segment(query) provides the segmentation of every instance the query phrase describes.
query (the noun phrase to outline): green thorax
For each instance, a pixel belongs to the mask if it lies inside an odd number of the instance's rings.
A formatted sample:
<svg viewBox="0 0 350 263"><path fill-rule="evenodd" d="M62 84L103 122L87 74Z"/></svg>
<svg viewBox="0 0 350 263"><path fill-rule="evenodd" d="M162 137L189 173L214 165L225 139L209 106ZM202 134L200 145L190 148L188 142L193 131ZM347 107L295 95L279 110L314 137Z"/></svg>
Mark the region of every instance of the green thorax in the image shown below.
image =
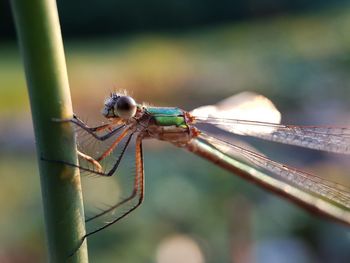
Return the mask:
<svg viewBox="0 0 350 263"><path fill-rule="evenodd" d="M160 126L187 126L184 116L184 111L178 108L166 107L146 107L146 112L152 116L155 121L156 124Z"/></svg>

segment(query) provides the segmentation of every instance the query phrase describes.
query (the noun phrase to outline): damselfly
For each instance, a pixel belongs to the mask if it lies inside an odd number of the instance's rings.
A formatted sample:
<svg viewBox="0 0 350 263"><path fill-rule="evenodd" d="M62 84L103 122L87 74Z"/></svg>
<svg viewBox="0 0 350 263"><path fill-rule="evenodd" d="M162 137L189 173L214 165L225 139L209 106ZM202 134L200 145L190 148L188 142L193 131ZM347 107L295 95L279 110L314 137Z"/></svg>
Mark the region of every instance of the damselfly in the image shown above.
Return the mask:
<svg viewBox="0 0 350 263"><path fill-rule="evenodd" d="M270 100L260 95L246 92L226 99L216 105L204 106L188 112L176 107L153 107L136 103L134 99L124 94L112 93L105 101L102 115L108 119L108 123L97 127L90 127L76 116L68 121L85 131L98 141L103 141L114 138L107 148L96 156L91 156L79 149L78 154L83 160L89 164L90 168L79 165L80 170L93 173L99 176L111 176L115 174L123 156L132 138L135 138L135 159L136 171L134 175L133 188L130 196L86 220L87 223L110 213L113 217L110 221L88 233L82 238L82 242L89 236L108 227L132 212L142 203L144 195L144 175L142 145L143 139L156 139L169 142L176 146L186 149L260 186L304 207L308 210L344 223L350 225L350 192L347 187L274 161L258 153L198 129L198 124L208 123L230 133L239 135L256 137L266 140L324 151L346 154L350 154L350 129L346 128L284 125L280 124L281 115ZM100 162L108 157L118 146L122 149L120 156L114 160L113 165L107 170ZM116 216L113 212L130 203L127 210ZM251 167L258 168L266 173L261 172ZM121 141L126 142L121 146ZM268 176L266 172L272 175Z"/></svg>

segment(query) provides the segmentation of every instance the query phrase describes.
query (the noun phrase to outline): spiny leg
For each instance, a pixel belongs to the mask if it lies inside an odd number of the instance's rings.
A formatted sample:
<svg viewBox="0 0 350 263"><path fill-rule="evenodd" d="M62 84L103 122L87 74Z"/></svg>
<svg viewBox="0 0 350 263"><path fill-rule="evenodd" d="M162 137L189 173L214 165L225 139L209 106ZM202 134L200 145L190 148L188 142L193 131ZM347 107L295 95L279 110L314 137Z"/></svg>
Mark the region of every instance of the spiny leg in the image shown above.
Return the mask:
<svg viewBox="0 0 350 263"><path fill-rule="evenodd" d="M94 127L90 127L83 121L77 116L74 114L72 119L70 121L80 126L88 132L96 132L105 130L109 128L112 123L104 124Z"/></svg>
<svg viewBox="0 0 350 263"><path fill-rule="evenodd" d="M78 155L97 168L97 170L95 170L78 165L60 160L51 160L43 158L41 159L44 160L49 161L66 164L67 165L79 168L80 170L102 176L106 176L108 177L113 175L117 169L124 154L133 134L133 133L130 135L125 144L121 152L121 153L116 162L113 166L107 173L102 171L102 167L100 163L98 162L100 161L109 155L120 142L128 133L130 131L129 129L125 129L122 134L119 135L114 142L110 148L105 152L97 160L90 156L86 154L79 151L77 151Z"/></svg>
<svg viewBox="0 0 350 263"><path fill-rule="evenodd" d="M142 141L141 137L138 137L136 141L136 150L135 154L136 162L136 172L133 192L135 192L134 196L132 197L137 197L137 203L132 207L121 215L110 222L99 228L93 231L86 234L83 238L84 239L91 235L96 233L106 228L115 223L129 214L137 208L142 202L144 198L144 177L143 160L142 145ZM115 206L118 207L118 204ZM112 208L110 211L113 210ZM127 198L128 199L131 197ZM124 201L120 202L121 203Z"/></svg>
<svg viewBox="0 0 350 263"><path fill-rule="evenodd" d="M94 170L87 168L74 164L59 160L51 160L44 158L40 158L43 160L56 162L61 163L75 167L76 167L84 171L90 172L99 175L106 176L110 176L114 173L118 166L129 142L131 137L129 139L117 161L115 166L107 173L103 172L101 164L99 162L109 155L119 143L127 134L129 131L129 129L125 129L123 133L117 138L109 149L105 152L97 160L90 156L77 150L78 155L98 169ZM95 127L90 127L87 125L75 115L73 115L73 119L55 119L55 121L64 122L71 122L77 125L95 137L96 139L103 140L107 139L113 135L122 128L126 125L122 125L112 130L108 133L102 136L98 136L95 132L104 130L109 129L116 123L107 124Z"/></svg>
<svg viewBox="0 0 350 263"><path fill-rule="evenodd" d="M75 115L74 114L72 119L54 119L55 121L62 122L71 122L76 125L78 126L98 140L103 141L111 137L112 136L125 126L125 124L123 124L115 128L114 129L114 125L118 124L120 122L119 120L114 122L109 123L94 127L90 127L84 122ZM104 130L109 130L109 132L101 136L97 134L97 132L106 131Z"/></svg>
<svg viewBox="0 0 350 263"><path fill-rule="evenodd" d="M85 222L89 222L90 221L106 214L116 209L122 205L135 198L137 194L139 182L139 177L136 175L134 179L133 191L132 192L129 197L126 198L116 204L101 212L92 217L88 218ZM138 169L138 166L143 166L143 162L142 151L141 149L140 153L137 153L137 149L136 147L136 173ZM140 160L141 159L141 162L142 163L137 164L138 160ZM140 155L141 153L141 158L138 158L137 156Z"/></svg>
<svg viewBox="0 0 350 263"><path fill-rule="evenodd" d="M128 210L110 222L100 227L95 230L84 235L81 240L78 246L70 256L74 255L84 242L86 238L112 225L126 216L136 209L136 208L140 206L144 198L144 175L143 160L142 143L142 139L139 135L136 140L136 149L135 154L136 172L133 191L129 197L115 205L110 208L107 213L127 202L137 198L137 203ZM87 222L105 214L104 212L103 212L87 220Z"/></svg>
<svg viewBox="0 0 350 263"><path fill-rule="evenodd" d="M87 168L78 165L72 164L64 161L58 160L53 162L55 162L62 163L71 166L76 167L83 171L89 172L97 175L104 176L108 177L113 175L117 169L121 161L122 157L123 157L128 146L130 142L133 135L133 134L134 133L130 134L120 154L120 155L111 169L106 173L107 172L98 171ZM78 151L78 154L87 161L94 164L95 166L95 161L101 168L101 165L94 159L93 158ZM46 160L49 161L53 161L51 160Z"/></svg>
<svg viewBox="0 0 350 263"><path fill-rule="evenodd" d="M74 115L72 120L70 121L80 127L91 135L98 140L103 141L109 138L119 131L121 129L125 127L125 124L123 124L115 128L113 128L114 125L119 123L119 120L115 122L94 127L90 127L81 120L75 115ZM101 136L96 133L99 132L100 132L105 130L109 130L110 131Z"/></svg>
<svg viewBox="0 0 350 263"><path fill-rule="evenodd" d="M99 157L95 160L99 162L100 161L107 157L115 148L120 142L130 131L127 127L116 139L108 149Z"/></svg>

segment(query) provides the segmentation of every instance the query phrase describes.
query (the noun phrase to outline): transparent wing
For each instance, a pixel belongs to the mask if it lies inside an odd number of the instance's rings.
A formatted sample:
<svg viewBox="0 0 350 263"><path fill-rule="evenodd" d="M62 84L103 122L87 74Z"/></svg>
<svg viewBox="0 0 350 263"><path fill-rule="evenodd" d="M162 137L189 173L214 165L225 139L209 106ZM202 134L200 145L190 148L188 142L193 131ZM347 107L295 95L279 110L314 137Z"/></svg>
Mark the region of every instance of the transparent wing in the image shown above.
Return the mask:
<svg viewBox="0 0 350 263"><path fill-rule="evenodd" d="M287 144L295 145L307 148L345 154L350 154L350 128L334 127L301 126L285 125L279 124L280 120L280 114L271 101L260 95L250 93L247 95L244 93L229 98L215 105L201 107L196 109L191 112L195 118L197 123L209 123L214 125L221 129L235 134L242 135L251 136L271 141ZM236 103L236 105L228 105L231 103Z"/></svg>
<svg viewBox="0 0 350 263"><path fill-rule="evenodd" d="M210 123L224 130L241 135L251 136L271 141L287 144L299 146L307 148L345 154L350 154L350 129L348 128L337 127L297 126L276 124L250 121L226 119L217 119L213 118L205 120L198 119L198 122Z"/></svg>
<svg viewBox="0 0 350 263"><path fill-rule="evenodd" d="M298 187L299 188L317 195L336 203L346 208L350 208L350 189L344 186L313 175L271 160L261 155L225 141L205 134L201 134L200 137L207 142L212 145L220 151L228 155L240 156L241 159L253 165L259 169L262 169L273 174L278 178Z"/></svg>
<svg viewBox="0 0 350 263"><path fill-rule="evenodd" d="M223 120L228 119L245 120L278 124L281 120L281 114L270 100L263 96L255 93L249 92L243 92L225 99L215 105L209 105L200 107L193 110L190 113L194 116L203 121L207 120L211 120L214 118ZM238 129L236 133L239 133Z"/></svg>

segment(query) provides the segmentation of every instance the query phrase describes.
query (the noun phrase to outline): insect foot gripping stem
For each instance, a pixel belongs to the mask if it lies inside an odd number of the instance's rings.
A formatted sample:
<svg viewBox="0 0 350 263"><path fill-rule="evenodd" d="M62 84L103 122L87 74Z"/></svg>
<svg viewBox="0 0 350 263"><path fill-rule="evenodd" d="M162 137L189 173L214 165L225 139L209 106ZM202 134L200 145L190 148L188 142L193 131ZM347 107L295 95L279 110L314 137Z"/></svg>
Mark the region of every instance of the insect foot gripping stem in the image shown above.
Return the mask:
<svg viewBox="0 0 350 263"><path fill-rule="evenodd" d="M75 118L75 116L71 117L73 118L62 118L64 119L58 118L51 118L51 121L59 123L64 122L72 122Z"/></svg>
<svg viewBox="0 0 350 263"><path fill-rule="evenodd" d="M78 155L84 159L88 162L92 164L96 168L96 172L101 173L103 173L103 169L99 162L90 156L83 153L79 151L77 151Z"/></svg>
<svg viewBox="0 0 350 263"><path fill-rule="evenodd" d="M86 236L85 234L80 240L76 248L74 248L72 252L66 257L69 258L70 258L75 255L82 245L87 237Z"/></svg>

